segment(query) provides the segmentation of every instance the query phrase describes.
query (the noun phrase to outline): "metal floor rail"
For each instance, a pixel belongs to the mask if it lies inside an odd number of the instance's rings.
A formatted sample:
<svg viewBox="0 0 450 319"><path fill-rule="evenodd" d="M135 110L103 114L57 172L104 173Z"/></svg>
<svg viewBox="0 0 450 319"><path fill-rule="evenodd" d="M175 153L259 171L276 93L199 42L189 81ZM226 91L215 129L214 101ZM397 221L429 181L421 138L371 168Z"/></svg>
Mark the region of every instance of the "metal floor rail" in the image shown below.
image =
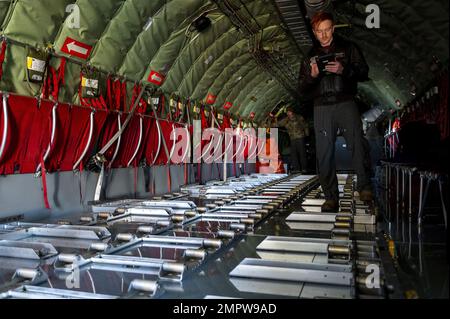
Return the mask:
<svg viewBox="0 0 450 319"><path fill-rule="evenodd" d="M373 212L371 207L360 202L353 195L354 176L340 174L339 181L342 194L339 213L320 213L320 206L323 202L317 176L253 174L227 180L183 187L180 192L147 199L126 199L92 204L92 211L74 215L54 223L26 223L18 222L0 225L0 260L8 260L5 264L0 263L1 278L11 278L0 283L0 298L165 298L197 296L203 285L205 296L230 295L225 292L234 287L234 298L257 298L268 293L280 297L309 298L355 298L361 295L383 296L382 289L367 292L363 286L367 277L362 273L368 265L379 265L376 241L357 239L358 225L372 226ZM290 212L284 222L293 229L308 229L318 236L313 237L297 236L273 236L260 236L256 231L283 212ZM203 280L205 273L215 274L216 279ZM303 201L301 210L292 209L298 201Z"/></svg>

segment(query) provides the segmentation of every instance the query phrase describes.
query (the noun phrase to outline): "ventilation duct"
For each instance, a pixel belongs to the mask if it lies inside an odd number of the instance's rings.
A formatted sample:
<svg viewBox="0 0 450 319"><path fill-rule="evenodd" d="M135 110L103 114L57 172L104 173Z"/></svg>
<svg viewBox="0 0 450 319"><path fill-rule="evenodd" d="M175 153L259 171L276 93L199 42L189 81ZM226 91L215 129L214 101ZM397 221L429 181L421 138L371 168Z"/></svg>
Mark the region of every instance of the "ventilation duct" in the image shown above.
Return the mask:
<svg viewBox="0 0 450 319"><path fill-rule="evenodd" d="M316 12L321 11L325 11L331 13L333 13L333 9L332 2L331 0L304 0L305 6L306 8L307 16L310 20L313 17Z"/></svg>
<svg viewBox="0 0 450 319"><path fill-rule="evenodd" d="M304 17L300 9L298 0L275 0L276 5L284 23L288 28L290 32L300 49L305 52L309 49L312 44L311 38L306 26Z"/></svg>

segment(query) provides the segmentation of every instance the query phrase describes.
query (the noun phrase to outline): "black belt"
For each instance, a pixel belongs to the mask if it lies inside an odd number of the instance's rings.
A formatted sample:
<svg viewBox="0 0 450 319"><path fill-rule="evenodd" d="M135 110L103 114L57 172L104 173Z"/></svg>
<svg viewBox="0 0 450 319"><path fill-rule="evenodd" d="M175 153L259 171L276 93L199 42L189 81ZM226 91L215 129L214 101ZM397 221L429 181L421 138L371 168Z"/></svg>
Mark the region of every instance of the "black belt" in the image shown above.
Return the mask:
<svg viewBox="0 0 450 319"><path fill-rule="evenodd" d="M330 104L338 102L338 97L335 95L323 95L316 100L320 101L319 104Z"/></svg>
<svg viewBox="0 0 450 319"><path fill-rule="evenodd" d="M352 96L344 94L337 94L333 92L334 93L326 93L315 99L314 104L317 105L325 105L337 103L344 102L348 100L352 100Z"/></svg>

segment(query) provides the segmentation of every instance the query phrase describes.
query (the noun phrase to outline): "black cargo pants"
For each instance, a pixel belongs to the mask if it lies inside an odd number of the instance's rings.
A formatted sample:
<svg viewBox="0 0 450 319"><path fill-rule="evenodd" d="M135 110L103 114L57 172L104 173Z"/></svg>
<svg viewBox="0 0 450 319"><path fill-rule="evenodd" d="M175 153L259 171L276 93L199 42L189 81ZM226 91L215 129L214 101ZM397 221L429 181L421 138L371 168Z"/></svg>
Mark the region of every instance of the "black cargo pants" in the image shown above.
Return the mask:
<svg viewBox="0 0 450 319"><path fill-rule="evenodd" d="M307 162L305 138L298 138L294 139L291 139L290 153L291 167L290 166L291 171L301 171L299 170L306 171L307 169Z"/></svg>
<svg viewBox="0 0 450 319"><path fill-rule="evenodd" d="M358 108L354 101L347 101L329 105L315 105L314 110L314 125L316 140L316 153L319 172L319 179L326 198L327 199L339 200L338 183L336 174L335 151L335 144L338 127L342 132L347 144L347 149L352 153L352 165L357 175L357 190L360 191L370 187L370 180L369 173L365 164L365 160L368 155L363 144L363 135L361 119Z"/></svg>

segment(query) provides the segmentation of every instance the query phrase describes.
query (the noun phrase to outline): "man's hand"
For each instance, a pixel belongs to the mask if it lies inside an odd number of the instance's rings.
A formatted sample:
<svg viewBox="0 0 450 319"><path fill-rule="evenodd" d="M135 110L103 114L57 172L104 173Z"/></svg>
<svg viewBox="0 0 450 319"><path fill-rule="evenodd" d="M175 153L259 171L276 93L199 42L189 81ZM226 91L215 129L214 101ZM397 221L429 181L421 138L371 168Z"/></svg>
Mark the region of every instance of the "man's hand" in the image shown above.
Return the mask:
<svg viewBox="0 0 450 319"><path fill-rule="evenodd" d="M319 73L319 71L318 66L316 62L312 62L310 63L311 69L311 77L316 78L318 77Z"/></svg>
<svg viewBox="0 0 450 319"><path fill-rule="evenodd" d="M331 72L329 73L342 74L344 69L344 68L340 62L336 61L337 62L332 62L328 63L325 67L326 71Z"/></svg>

